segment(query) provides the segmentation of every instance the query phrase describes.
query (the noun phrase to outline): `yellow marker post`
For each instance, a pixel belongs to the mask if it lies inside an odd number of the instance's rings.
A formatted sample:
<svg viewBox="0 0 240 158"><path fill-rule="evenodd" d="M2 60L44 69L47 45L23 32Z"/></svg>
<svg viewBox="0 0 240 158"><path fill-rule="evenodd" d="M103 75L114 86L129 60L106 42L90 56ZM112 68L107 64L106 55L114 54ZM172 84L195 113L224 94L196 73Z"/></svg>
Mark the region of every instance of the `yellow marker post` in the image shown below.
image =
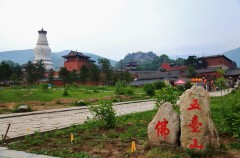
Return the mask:
<svg viewBox="0 0 240 158"><path fill-rule="evenodd" d="M72 132L70 137L71 143L73 143L74 137Z"/></svg>
<svg viewBox="0 0 240 158"><path fill-rule="evenodd" d="M132 141L131 151L133 152L136 151L136 146L135 141Z"/></svg>

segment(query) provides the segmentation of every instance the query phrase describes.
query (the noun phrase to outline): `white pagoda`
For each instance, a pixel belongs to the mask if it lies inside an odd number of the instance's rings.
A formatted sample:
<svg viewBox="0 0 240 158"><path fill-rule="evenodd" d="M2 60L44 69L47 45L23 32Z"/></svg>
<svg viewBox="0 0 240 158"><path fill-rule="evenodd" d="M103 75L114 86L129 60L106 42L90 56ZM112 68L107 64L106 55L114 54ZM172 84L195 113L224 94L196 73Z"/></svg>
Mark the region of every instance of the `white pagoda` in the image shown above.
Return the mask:
<svg viewBox="0 0 240 158"><path fill-rule="evenodd" d="M44 64L46 68L46 70L54 69L53 68L53 63L52 63L50 55L51 55L51 48L49 46L46 34L47 34L47 31L46 31L42 29L38 31L39 35L37 43L37 45L34 49L34 63L38 62L37 61L42 59Z"/></svg>

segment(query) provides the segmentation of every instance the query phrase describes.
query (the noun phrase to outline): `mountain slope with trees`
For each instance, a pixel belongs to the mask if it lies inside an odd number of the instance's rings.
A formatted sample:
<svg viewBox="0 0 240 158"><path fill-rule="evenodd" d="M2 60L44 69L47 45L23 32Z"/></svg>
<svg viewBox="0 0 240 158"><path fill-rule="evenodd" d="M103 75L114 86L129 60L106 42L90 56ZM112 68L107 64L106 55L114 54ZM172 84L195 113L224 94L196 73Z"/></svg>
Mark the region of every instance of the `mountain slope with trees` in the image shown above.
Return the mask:
<svg viewBox="0 0 240 158"><path fill-rule="evenodd" d="M164 54L157 56L155 53L151 52L145 52L147 53L141 52L138 52L134 53L129 53L123 58L125 59L120 60L116 65L117 68L120 69L124 69L126 68L126 64L132 61L137 62L138 66L137 65L137 70L158 70L162 63L169 63L173 65L177 65L179 66L184 64L184 60L183 58L179 58L176 60L170 59L168 55Z"/></svg>

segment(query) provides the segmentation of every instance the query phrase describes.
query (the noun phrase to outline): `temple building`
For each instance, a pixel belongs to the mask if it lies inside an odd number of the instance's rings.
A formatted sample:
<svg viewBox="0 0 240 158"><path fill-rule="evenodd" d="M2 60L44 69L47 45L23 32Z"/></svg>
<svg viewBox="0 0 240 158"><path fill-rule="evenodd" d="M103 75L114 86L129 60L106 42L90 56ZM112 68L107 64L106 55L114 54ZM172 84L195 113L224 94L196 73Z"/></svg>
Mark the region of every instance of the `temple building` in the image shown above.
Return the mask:
<svg viewBox="0 0 240 158"><path fill-rule="evenodd" d="M37 43L37 45L34 49L34 63L35 63L39 60L43 60L44 66L45 64L46 70L54 69L53 68L53 63L52 63L50 55L51 55L51 48L49 46L46 34L47 34L47 31L46 31L42 29L38 31L39 35Z"/></svg>
<svg viewBox="0 0 240 158"><path fill-rule="evenodd" d="M137 62L133 61L130 62L126 64L126 69L130 71L135 71L138 65Z"/></svg>
<svg viewBox="0 0 240 158"><path fill-rule="evenodd" d="M69 71L77 70L79 73L83 65L86 65L84 66L88 67L93 63L96 61L89 59L92 57L87 56L80 52L74 51L72 51L67 55L61 57L65 58L64 67Z"/></svg>

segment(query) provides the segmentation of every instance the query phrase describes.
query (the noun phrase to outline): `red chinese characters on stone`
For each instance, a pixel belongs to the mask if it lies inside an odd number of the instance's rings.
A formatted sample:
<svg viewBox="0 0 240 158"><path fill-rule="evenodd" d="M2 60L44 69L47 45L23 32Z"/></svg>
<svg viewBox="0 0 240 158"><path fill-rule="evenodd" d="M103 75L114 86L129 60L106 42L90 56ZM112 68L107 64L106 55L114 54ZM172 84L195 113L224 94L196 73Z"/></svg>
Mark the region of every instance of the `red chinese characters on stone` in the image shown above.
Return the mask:
<svg viewBox="0 0 240 158"><path fill-rule="evenodd" d="M155 127L156 131L157 129L158 138L160 134L162 137L163 135L164 140L166 140L166 134L167 136L170 132L170 130L166 127L168 123L168 121L166 121L165 117L164 120L162 122L158 121Z"/></svg>
<svg viewBox="0 0 240 158"><path fill-rule="evenodd" d="M191 149L195 148L200 149L204 148L203 147L203 144L199 145L198 144L198 140L194 138L193 140L193 144L190 144L189 147Z"/></svg>
<svg viewBox="0 0 240 158"><path fill-rule="evenodd" d="M188 126L188 127L192 128L192 131L190 132L200 132L199 128L198 130L199 126L202 126L202 123L199 123L198 118L198 116L194 115L192 119L191 125L190 123Z"/></svg>
<svg viewBox="0 0 240 158"><path fill-rule="evenodd" d="M189 105L192 107L188 108L188 110L192 110L195 109L200 110L201 108L200 109L200 104L198 103L198 99L193 99L191 104Z"/></svg>

